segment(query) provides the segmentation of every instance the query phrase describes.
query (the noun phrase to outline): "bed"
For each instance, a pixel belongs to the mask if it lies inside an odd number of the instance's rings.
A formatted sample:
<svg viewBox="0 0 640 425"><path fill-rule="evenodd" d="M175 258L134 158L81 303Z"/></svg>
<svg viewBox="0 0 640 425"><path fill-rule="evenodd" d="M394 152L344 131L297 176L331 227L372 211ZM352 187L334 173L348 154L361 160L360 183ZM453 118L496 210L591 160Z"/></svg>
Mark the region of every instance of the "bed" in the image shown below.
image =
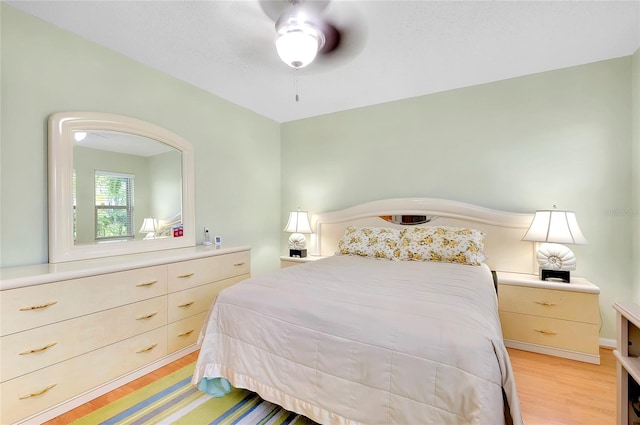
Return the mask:
<svg viewBox="0 0 640 425"><path fill-rule="evenodd" d="M507 351L503 343L497 309L497 301L492 270L529 272L534 264L533 244L520 241L531 219L531 215L506 213L445 200L427 199L400 199L375 202L336 212L316 215L311 221L315 230L312 251L328 257L252 278L222 291L211 309L200 336L201 349L192 382L208 393L223 396L231 385L257 392L262 398L323 424L481 424L522 423L515 383ZM423 215L431 221L419 226L393 225L378 218L387 215Z"/></svg>

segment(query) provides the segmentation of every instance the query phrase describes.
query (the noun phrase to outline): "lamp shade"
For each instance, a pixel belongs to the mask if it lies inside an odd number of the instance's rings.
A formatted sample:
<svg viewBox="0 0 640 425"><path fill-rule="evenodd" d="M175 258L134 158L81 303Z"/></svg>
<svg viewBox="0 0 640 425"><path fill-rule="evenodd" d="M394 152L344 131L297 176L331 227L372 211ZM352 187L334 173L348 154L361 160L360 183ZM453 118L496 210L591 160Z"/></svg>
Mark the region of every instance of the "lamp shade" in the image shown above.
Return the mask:
<svg viewBox="0 0 640 425"><path fill-rule="evenodd" d="M287 224L284 229L285 232L294 233L298 233L309 234L313 233L310 225L307 211L301 211L299 210L297 211L290 212L289 217Z"/></svg>
<svg viewBox="0 0 640 425"><path fill-rule="evenodd" d="M141 233L152 233L156 231L157 227L157 223L156 219L152 218L145 218L139 231Z"/></svg>
<svg viewBox="0 0 640 425"><path fill-rule="evenodd" d="M578 225L575 213L570 211L552 210L537 210L531 224L522 241L544 242L565 244L587 244L587 240L582 233Z"/></svg>

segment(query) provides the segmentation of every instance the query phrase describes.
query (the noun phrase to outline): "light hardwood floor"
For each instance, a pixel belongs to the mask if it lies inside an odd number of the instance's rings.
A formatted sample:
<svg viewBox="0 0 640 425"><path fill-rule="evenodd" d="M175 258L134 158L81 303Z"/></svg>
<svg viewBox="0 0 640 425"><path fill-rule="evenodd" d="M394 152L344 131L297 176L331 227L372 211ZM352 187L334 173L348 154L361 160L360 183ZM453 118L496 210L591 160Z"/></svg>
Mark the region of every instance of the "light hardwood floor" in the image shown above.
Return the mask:
<svg viewBox="0 0 640 425"><path fill-rule="evenodd" d="M616 425L616 363L611 349L600 348L601 364L596 365L512 349L509 350L524 419L526 425Z"/></svg>
<svg viewBox="0 0 640 425"><path fill-rule="evenodd" d="M526 425L614 425L616 420L615 401L616 396L615 361L611 349L600 348L601 365L595 365L512 349L509 350L523 415ZM50 425L59 425L66 424L184 366L195 360L197 356L196 352L90 402L46 423Z"/></svg>

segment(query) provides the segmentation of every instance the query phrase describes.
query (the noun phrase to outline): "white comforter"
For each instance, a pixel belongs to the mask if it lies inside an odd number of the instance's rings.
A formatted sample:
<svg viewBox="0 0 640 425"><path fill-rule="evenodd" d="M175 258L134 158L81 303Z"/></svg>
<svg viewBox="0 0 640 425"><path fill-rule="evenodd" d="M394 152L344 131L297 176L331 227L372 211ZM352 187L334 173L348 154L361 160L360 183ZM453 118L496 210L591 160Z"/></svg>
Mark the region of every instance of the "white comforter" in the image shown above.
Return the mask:
<svg viewBox="0 0 640 425"><path fill-rule="evenodd" d="M523 423L509 358L503 343L497 311L497 300L489 269L485 266L471 266L441 263L388 261L346 256L336 256L246 280L222 291L210 312L200 337L201 350L193 378L194 385L204 378L226 378L232 385L257 392L265 399L324 424L471 424L494 425L504 423L503 389L515 424Z"/></svg>

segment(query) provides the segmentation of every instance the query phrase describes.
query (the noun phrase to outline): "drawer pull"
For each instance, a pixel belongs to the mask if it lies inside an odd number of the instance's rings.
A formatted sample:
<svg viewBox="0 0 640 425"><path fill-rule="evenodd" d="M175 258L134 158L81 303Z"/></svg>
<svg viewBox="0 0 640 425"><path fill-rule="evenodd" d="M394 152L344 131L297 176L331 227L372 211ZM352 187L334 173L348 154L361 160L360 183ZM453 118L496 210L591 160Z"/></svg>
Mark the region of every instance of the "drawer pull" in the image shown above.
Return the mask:
<svg viewBox="0 0 640 425"><path fill-rule="evenodd" d="M556 306L556 304L551 302L541 301L533 301L537 304L544 306Z"/></svg>
<svg viewBox="0 0 640 425"><path fill-rule="evenodd" d="M28 307L20 308L20 311L24 311L39 310L44 309L53 305L57 304L57 301L53 301L44 304L32 306Z"/></svg>
<svg viewBox="0 0 640 425"><path fill-rule="evenodd" d="M55 343L51 343L40 348L32 349L24 351L19 353L19 355L24 355L36 353L44 351L58 344L56 343L58 342L53 342Z"/></svg>
<svg viewBox="0 0 640 425"><path fill-rule="evenodd" d="M158 280L152 280L154 281L142 282L135 285L138 287L142 287L151 286L158 282Z"/></svg>
<svg viewBox="0 0 640 425"><path fill-rule="evenodd" d="M544 335L557 335L557 332L545 330L538 329L534 329L534 331L540 333Z"/></svg>
<svg viewBox="0 0 640 425"><path fill-rule="evenodd" d="M20 400L28 399L29 398L36 397L42 395L50 390L56 386L58 384L52 384L38 392L34 393L33 393L19 397Z"/></svg>
<svg viewBox="0 0 640 425"><path fill-rule="evenodd" d="M176 276L179 278L187 278L191 277L196 273L190 272L192 273L188 273L181 275Z"/></svg>
<svg viewBox="0 0 640 425"><path fill-rule="evenodd" d="M156 347L157 345L158 344L153 344L149 346L148 347L137 350L136 353L141 353L150 351Z"/></svg>
<svg viewBox="0 0 640 425"><path fill-rule="evenodd" d="M237 267L241 266L245 264L245 262L239 262L232 264L236 267Z"/></svg>
<svg viewBox="0 0 640 425"><path fill-rule="evenodd" d="M151 318L158 314L155 312L150 314L145 315L141 315L137 317L136 316L136 320L146 320Z"/></svg>
<svg viewBox="0 0 640 425"><path fill-rule="evenodd" d="M178 337L185 337L191 335L194 331L194 329L178 334Z"/></svg>
<svg viewBox="0 0 640 425"><path fill-rule="evenodd" d="M178 307L183 308L189 307L194 304L194 301L191 301L178 305Z"/></svg>

